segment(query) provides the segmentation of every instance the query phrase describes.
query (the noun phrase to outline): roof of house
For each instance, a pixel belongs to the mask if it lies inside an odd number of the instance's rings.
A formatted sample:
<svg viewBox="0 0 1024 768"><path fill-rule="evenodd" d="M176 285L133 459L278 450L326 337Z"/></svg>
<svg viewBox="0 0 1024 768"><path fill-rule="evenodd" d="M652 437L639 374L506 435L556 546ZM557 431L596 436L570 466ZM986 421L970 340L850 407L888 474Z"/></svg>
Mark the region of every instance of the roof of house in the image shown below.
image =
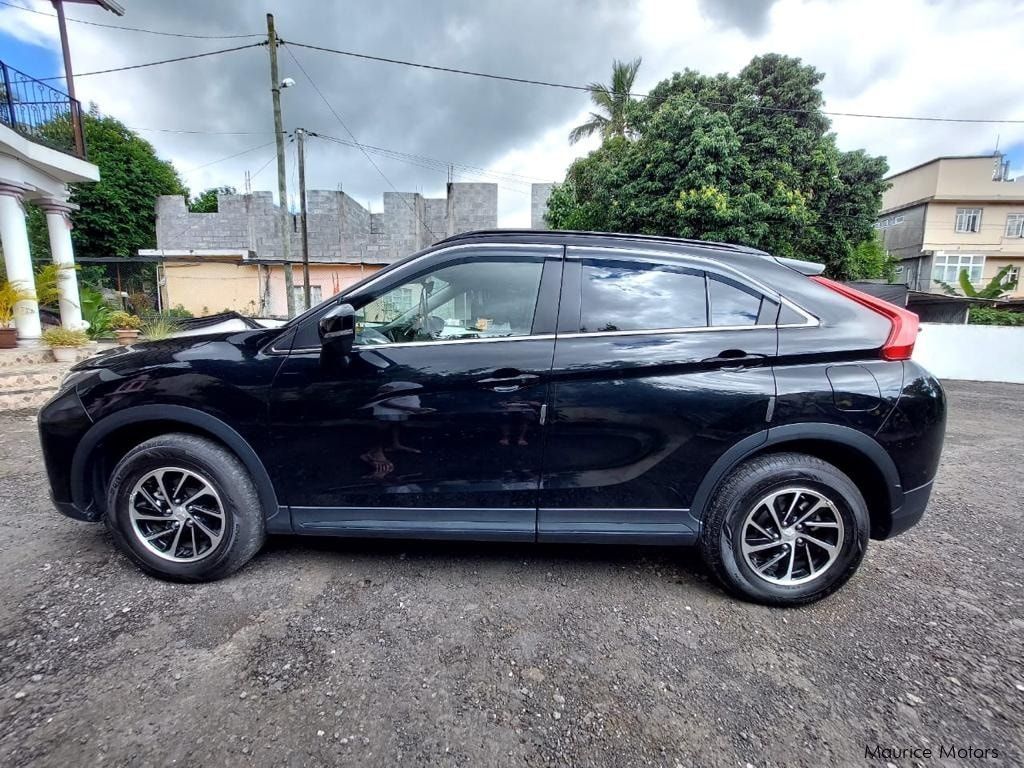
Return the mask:
<svg viewBox="0 0 1024 768"><path fill-rule="evenodd" d="M884 178L888 180L907 173L914 171L931 164L945 160L963 160L986 159L992 159L993 154L975 154L971 155L952 155L936 157L918 164L909 168L890 174Z"/></svg>

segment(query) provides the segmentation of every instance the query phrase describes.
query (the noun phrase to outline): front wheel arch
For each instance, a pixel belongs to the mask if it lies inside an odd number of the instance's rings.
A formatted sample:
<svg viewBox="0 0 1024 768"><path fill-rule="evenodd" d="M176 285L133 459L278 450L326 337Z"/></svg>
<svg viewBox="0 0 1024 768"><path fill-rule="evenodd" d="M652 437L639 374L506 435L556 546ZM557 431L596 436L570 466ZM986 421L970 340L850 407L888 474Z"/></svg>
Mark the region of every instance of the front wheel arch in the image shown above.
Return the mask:
<svg viewBox="0 0 1024 768"><path fill-rule="evenodd" d="M90 510L94 519L101 517L106 507L106 480L116 464L127 451L149 438L172 432L192 433L215 441L225 447L241 461L252 478L269 531L280 528L283 522L285 532L291 530L286 515L280 515L282 510L269 474L259 457L245 439L229 425L208 413L184 406L172 405L143 405L124 409L96 422L85 434L75 450L71 470L72 499L79 509Z"/></svg>

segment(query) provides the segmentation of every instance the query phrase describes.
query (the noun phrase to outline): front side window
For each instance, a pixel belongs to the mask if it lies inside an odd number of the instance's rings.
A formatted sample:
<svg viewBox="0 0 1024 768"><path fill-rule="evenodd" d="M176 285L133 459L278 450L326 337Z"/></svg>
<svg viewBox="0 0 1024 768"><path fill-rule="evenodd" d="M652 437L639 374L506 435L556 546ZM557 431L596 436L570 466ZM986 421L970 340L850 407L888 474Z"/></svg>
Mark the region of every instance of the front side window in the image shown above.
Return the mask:
<svg viewBox="0 0 1024 768"><path fill-rule="evenodd" d="M976 284L981 281L985 257L981 255L969 254L940 254L934 256L932 277L934 281L952 284L956 284L962 271L966 270L971 283Z"/></svg>
<svg viewBox="0 0 1024 768"><path fill-rule="evenodd" d="M541 261L519 260L475 260L445 266L389 290L357 311L355 344L360 345L424 342L446 340L518 337L530 335L537 302L543 265Z"/></svg>
<svg viewBox="0 0 1024 768"><path fill-rule="evenodd" d="M700 271L661 265L596 261L582 263L581 318L581 331L593 333L703 327L707 325L707 305L704 275Z"/></svg>
<svg viewBox="0 0 1024 768"><path fill-rule="evenodd" d="M955 231L961 233L975 233L980 231L982 212L982 208L956 208Z"/></svg>
<svg viewBox="0 0 1024 768"><path fill-rule="evenodd" d="M1005 237L1012 238L1019 238L1024 237L1024 213L1008 214L1005 231Z"/></svg>

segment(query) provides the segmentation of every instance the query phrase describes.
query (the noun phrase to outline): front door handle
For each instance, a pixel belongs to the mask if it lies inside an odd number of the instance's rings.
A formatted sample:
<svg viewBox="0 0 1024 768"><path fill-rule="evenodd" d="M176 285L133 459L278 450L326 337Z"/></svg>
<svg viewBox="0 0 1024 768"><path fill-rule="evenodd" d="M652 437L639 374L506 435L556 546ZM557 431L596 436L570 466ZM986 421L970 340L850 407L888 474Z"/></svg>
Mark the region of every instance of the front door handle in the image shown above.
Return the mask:
<svg viewBox="0 0 1024 768"><path fill-rule="evenodd" d="M513 392L522 387L530 385L536 382L540 379L539 375L500 371L495 371L498 375L478 380L478 385L492 390L496 392L503 393Z"/></svg>

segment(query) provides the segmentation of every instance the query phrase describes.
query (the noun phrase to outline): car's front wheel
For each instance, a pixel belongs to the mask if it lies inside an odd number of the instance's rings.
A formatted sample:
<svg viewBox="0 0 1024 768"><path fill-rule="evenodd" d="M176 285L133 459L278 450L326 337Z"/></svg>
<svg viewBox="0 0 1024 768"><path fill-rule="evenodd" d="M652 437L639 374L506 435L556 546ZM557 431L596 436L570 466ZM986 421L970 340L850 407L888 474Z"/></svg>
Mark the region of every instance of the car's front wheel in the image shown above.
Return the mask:
<svg viewBox="0 0 1024 768"><path fill-rule="evenodd" d="M835 466L811 456L795 453L780 453L757 457L744 463L729 476L718 491L703 524L700 545L705 561L723 584L734 593L751 600L772 605L801 605L824 598L842 586L856 571L864 555L868 543L869 515L862 495L852 480Z"/></svg>
<svg viewBox="0 0 1024 768"><path fill-rule="evenodd" d="M106 521L119 547L141 568L157 576L182 581L206 581L223 577L239 569L261 548L265 535L264 521L255 487L246 469L234 455L215 442L195 435L175 433L152 438L131 449L115 466L108 489Z"/></svg>

